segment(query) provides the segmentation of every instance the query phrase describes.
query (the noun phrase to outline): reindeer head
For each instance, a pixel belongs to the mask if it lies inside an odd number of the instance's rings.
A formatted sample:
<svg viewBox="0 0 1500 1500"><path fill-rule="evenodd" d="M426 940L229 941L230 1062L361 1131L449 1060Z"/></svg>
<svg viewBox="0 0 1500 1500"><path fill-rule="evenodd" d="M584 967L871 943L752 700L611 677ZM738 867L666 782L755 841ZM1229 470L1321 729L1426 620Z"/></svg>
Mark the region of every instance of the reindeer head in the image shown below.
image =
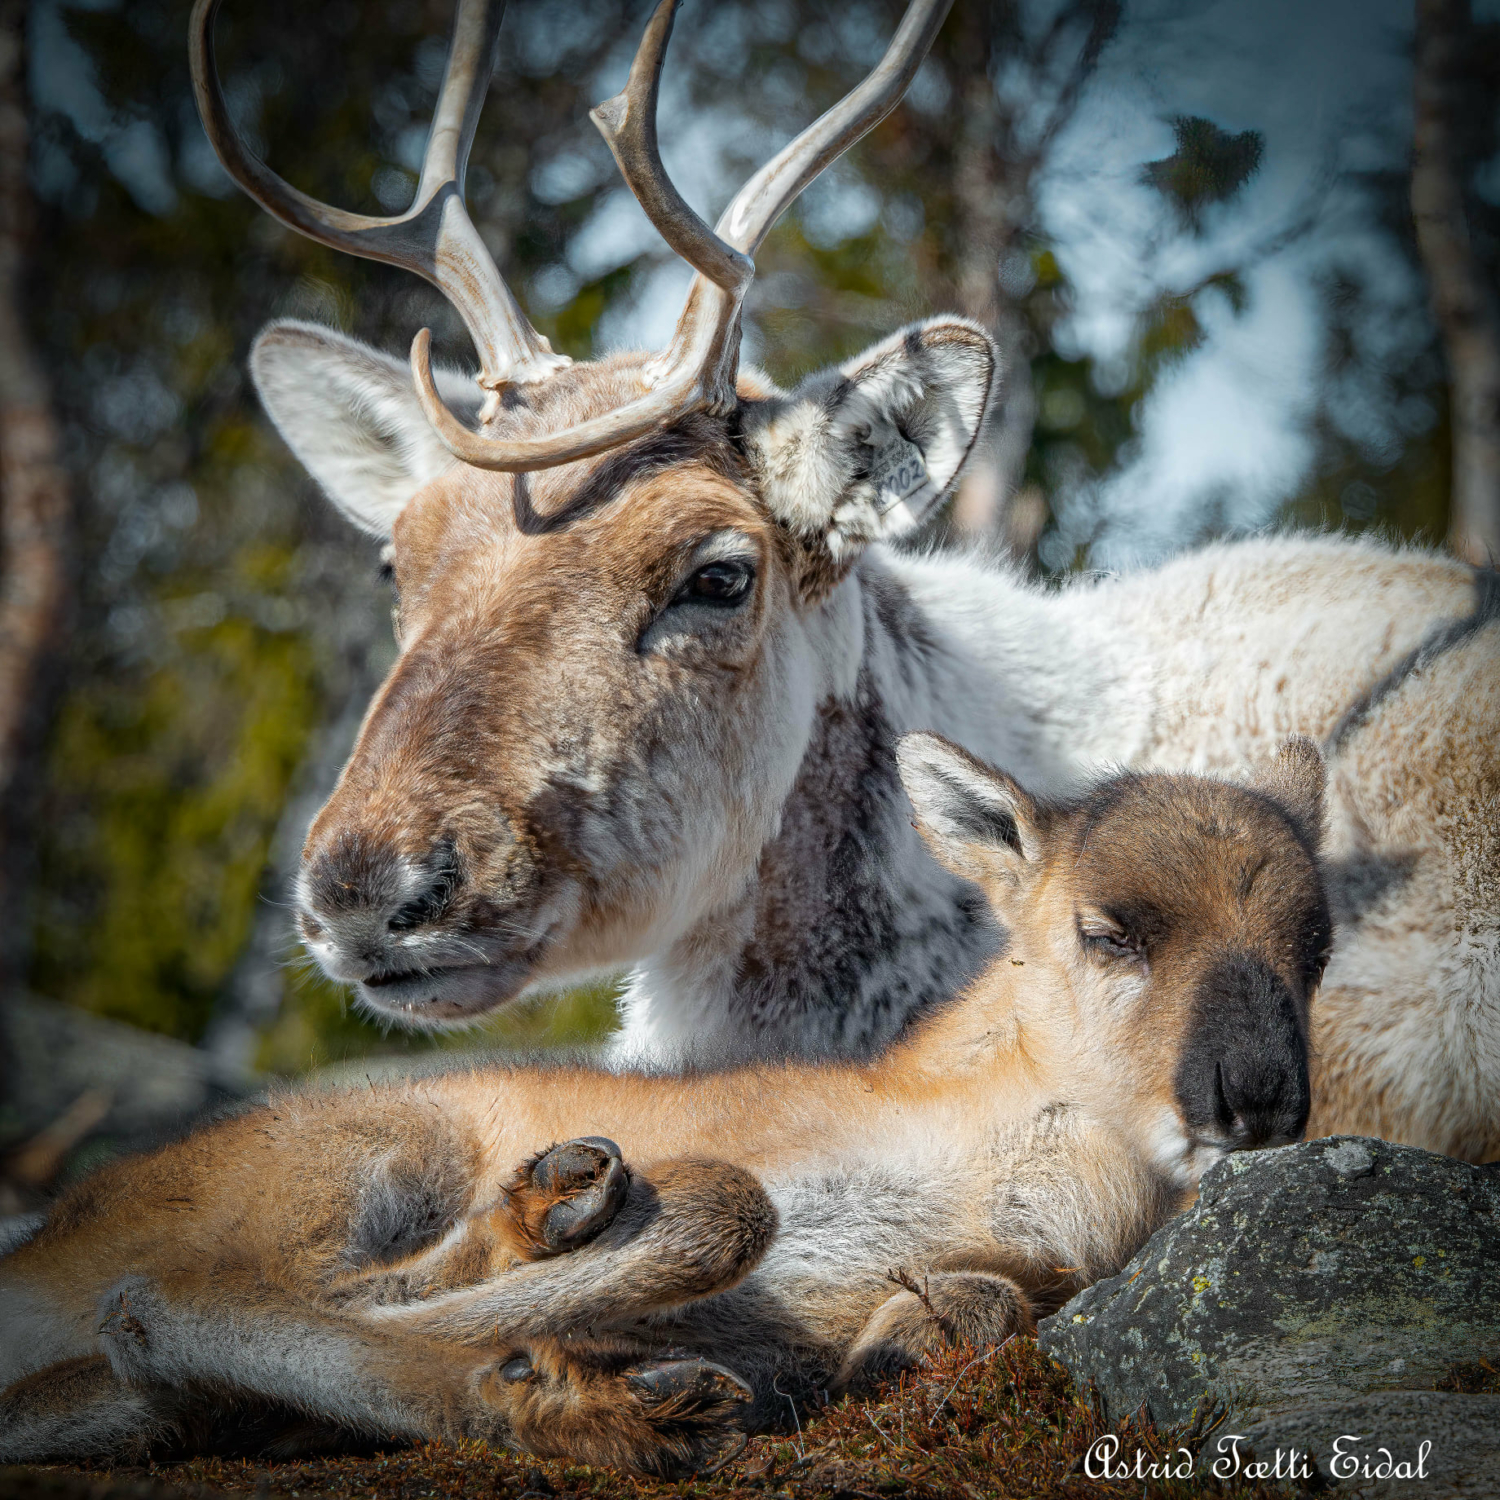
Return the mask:
<svg viewBox="0 0 1500 1500"><path fill-rule="evenodd" d="M1332 928L1317 861L1323 782L1322 759L1310 740L1290 739L1261 783L1248 787L1188 775L1126 774L1109 778L1075 801L1044 803L937 735L906 735L897 750L903 778L930 849L955 872L980 884L1011 935L993 970L1028 1034L1063 1053L1093 1105L1185 1186L1226 1151L1299 1139L1309 1112L1308 1011L1327 957Z"/></svg>
<svg viewBox="0 0 1500 1500"><path fill-rule="evenodd" d="M629 184L666 239L698 272L669 349L576 366L552 352L519 310L463 209L463 169L493 62L501 4L462 0L415 204L399 219L371 219L324 207L292 189L246 152L229 123L212 56L213 0L197 0L192 31L193 74L206 129L230 173L280 221L329 245L407 266L441 287L462 315L482 360L477 383L431 368L425 329L414 341L410 368L322 327L275 323L258 340L251 363L264 403L293 450L355 525L387 540L397 590L399 659L371 707L348 767L307 837L298 898L300 928L312 953L370 1007L419 1026L458 1022L507 1001L530 982L656 952L744 890L794 781L820 699L848 687L861 625L840 584L866 545L916 526L951 487L983 421L997 371L993 347L981 329L957 319L920 323L786 393L738 365L740 309L759 243L796 193L898 103L943 19L950 0L914 0L884 59L863 83L753 176L710 231L666 179L656 147L654 102L676 0L655 10L623 93L593 112Z"/></svg>

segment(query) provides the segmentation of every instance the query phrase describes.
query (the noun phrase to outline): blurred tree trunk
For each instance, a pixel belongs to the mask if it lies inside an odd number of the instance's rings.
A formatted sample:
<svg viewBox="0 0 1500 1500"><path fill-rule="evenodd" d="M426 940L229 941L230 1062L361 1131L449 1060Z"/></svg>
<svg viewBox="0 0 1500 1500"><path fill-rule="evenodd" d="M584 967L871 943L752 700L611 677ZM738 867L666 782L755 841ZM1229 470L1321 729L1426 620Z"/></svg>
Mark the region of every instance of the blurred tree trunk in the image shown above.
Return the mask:
<svg viewBox="0 0 1500 1500"><path fill-rule="evenodd" d="M1494 108L1494 100L1466 99L1465 74L1475 36L1469 0L1417 0L1414 81L1414 137L1411 179L1411 200L1419 250L1428 277L1433 311L1441 333L1449 371L1453 438L1452 490L1449 541L1455 553L1474 563L1500 562L1500 317L1471 242L1464 200L1465 164L1458 137L1465 106Z"/></svg>
<svg viewBox="0 0 1500 1500"><path fill-rule="evenodd" d="M1003 395L983 445L972 457L953 508L953 525L971 538L1001 536L1009 548L1024 555L1030 544L1026 538L1005 536L1013 497L1020 486L1037 411L1029 370L1033 347L1030 329L1011 298L1002 294L998 269L1030 217L1030 164L1015 147L1009 120L1004 120L990 72L993 58L992 17L977 5L959 13L959 39L954 56L962 70L954 82L960 105L954 169L955 290L958 310L987 327L997 340L1002 360Z"/></svg>
<svg viewBox="0 0 1500 1500"><path fill-rule="evenodd" d="M1021 490L1038 410L1030 366L1036 339L1022 310L1002 285L1001 268L1031 224L1035 180L1119 24L1123 10L1117 0L1069 0L1030 44L1023 37L1022 14L1014 4L973 4L956 11L950 57L960 116L954 155L954 294L959 311L988 327L998 344L1003 365L1001 401L982 446L970 461L953 508L952 523L960 534L991 540L1020 561L1029 555L1048 518L1040 492ZM1052 84L1051 96L1040 118L1023 124L997 94L996 79L1006 64L1023 66L1039 91Z"/></svg>
<svg viewBox="0 0 1500 1500"><path fill-rule="evenodd" d="M69 496L49 389L27 329L27 248L34 214L28 175L28 128L25 94L24 0L0 0L0 809L13 806L16 778L36 723L42 664L58 633L68 581ZM12 896L17 860L7 819L0 823L0 897ZM0 977L11 978L16 956L14 937L0 951Z"/></svg>

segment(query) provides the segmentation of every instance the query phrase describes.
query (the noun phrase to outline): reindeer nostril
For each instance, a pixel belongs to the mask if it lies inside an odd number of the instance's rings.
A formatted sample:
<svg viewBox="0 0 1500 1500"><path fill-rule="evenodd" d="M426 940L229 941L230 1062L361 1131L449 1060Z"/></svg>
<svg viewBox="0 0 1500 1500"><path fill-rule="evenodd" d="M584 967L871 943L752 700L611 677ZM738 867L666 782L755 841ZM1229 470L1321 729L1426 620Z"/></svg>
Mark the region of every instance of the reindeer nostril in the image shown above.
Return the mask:
<svg viewBox="0 0 1500 1500"><path fill-rule="evenodd" d="M435 921L444 915L451 903L453 894L462 879L456 851L452 840L442 840L423 870L428 882L425 889L404 903L388 918L387 927L390 932L406 932Z"/></svg>
<svg viewBox="0 0 1500 1500"><path fill-rule="evenodd" d="M1295 1107L1289 1091L1276 1077L1252 1074L1250 1078L1227 1076L1223 1062L1215 1062L1213 1097L1214 1123L1233 1149L1251 1148L1286 1139L1297 1133L1290 1120Z"/></svg>
<svg viewBox="0 0 1500 1500"><path fill-rule="evenodd" d="M1231 1149L1258 1148L1299 1138L1305 1125L1307 1110L1306 1088L1295 1077L1255 1073L1248 1079L1225 1076L1223 1065L1218 1064L1215 1078L1215 1122Z"/></svg>
<svg viewBox="0 0 1500 1500"><path fill-rule="evenodd" d="M1226 1088L1222 1061L1216 1061L1214 1083L1214 1107L1215 1119L1218 1126L1228 1134L1238 1136L1243 1130L1243 1120L1230 1102Z"/></svg>

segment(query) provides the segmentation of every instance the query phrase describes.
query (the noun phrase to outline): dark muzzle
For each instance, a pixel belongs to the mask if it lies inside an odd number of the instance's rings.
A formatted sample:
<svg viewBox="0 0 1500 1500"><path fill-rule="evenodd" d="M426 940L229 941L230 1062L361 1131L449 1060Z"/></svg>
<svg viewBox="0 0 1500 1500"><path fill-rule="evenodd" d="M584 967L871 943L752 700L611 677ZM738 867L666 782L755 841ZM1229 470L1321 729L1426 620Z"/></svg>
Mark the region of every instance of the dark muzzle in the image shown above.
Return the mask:
<svg viewBox="0 0 1500 1500"><path fill-rule="evenodd" d="M1192 1033L1178 1066L1175 1084L1179 1104L1190 1131L1200 1140L1239 1149L1282 1144L1302 1137L1311 1106L1305 1022L1290 988L1272 968L1250 953L1233 953L1218 959L1199 985Z"/></svg>

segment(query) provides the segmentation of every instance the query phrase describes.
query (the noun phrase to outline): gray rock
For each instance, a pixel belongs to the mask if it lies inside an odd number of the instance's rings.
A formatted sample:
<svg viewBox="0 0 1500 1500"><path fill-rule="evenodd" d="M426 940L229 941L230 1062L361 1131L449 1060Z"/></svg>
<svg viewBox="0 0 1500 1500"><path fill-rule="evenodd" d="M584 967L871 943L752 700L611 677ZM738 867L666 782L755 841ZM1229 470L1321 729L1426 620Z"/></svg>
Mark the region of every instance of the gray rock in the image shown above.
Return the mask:
<svg viewBox="0 0 1500 1500"><path fill-rule="evenodd" d="M1199 1473L1230 1475L1238 1461L1239 1473L1246 1474L1251 1463L1269 1464L1273 1476L1279 1454L1282 1472L1306 1476L1313 1470L1339 1485L1382 1497L1422 1496L1426 1500L1495 1496L1500 1490L1500 1396L1428 1391L1393 1391L1337 1402L1320 1403L1275 1412L1254 1423L1223 1427L1210 1437Z"/></svg>
<svg viewBox="0 0 1500 1500"><path fill-rule="evenodd" d="M13 993L5 997L3 1010L4 1054L0 1059L8 1134L20 1140L48 1127L85 1094L98 1099L97 1132L131 1146L145 1143L162 1132L175 1130L242 1091L216 1074L209 1056L191 1045L33 996Z"/></svg>
<svg viewBox="0 0 1500 1500"><path fill-rule="evenodd" d="M1196 1205L1160 1230L1121 1274L1093 1285L1039 1326L1041 1348L1068 1367L1080 1385L1094 1383L1112 1416L1146 1408L1159 1424L1181 1423L1213 1405L1228 1407L1234 1432L1268 1422L1277 1410L1295 1414L1389 1390L1430 1390L1456 1362L1485 1356L1500 1364L1500 1168L1474 1166L1414 1149L1347 1136L1231 1156L1204 1175ZM1485 1420L1494 1443L1494 1407Z"/></svg>

